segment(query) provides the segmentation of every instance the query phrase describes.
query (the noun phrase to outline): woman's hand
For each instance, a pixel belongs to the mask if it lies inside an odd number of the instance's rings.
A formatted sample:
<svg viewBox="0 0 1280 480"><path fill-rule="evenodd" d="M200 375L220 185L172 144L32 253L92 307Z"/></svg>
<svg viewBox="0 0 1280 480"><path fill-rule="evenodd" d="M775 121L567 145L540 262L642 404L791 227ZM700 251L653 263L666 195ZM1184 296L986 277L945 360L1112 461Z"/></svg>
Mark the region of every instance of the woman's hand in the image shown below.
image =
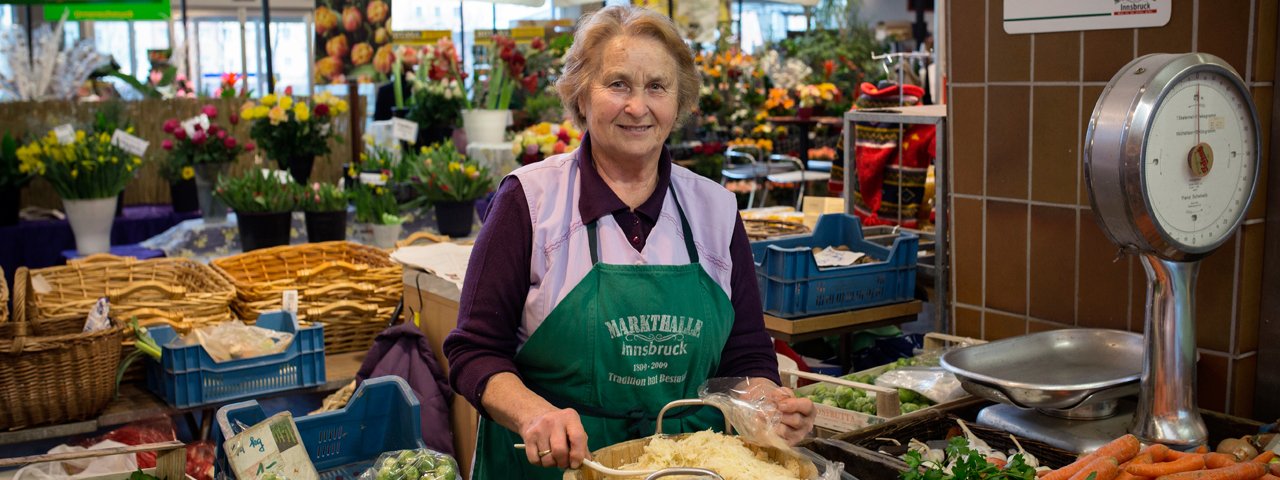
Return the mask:
<svg viewBox="0 0 1280 480"><path fill-rule="evenodd" d="M531 464L545 467L578 468L588 453L587 436L578 413L572 409L558 409L552 408L534 416L520 426L520 433L524 440L527 459Z"/></svg>
<svg viewBox="0 0 1280 480"><path fill-rule="evenodd" d="M777 406L777 410L780 416L780 422L775 428L775 432L790 445L794 446L806 438L813 427L816 409L812 401L806 398L796 398L791 388L782 387L773 392L774 400Z"/></svg>

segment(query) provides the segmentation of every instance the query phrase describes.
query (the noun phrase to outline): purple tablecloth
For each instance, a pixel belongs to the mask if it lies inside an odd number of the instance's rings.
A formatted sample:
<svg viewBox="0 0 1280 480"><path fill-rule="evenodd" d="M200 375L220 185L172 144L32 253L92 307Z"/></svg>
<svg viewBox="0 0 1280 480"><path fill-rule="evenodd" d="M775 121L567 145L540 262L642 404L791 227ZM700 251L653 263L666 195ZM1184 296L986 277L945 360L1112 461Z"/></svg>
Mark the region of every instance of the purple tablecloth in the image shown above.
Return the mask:
<svg viewBox="0 0 1280 480"><path fill-rule="evenodd" d="M19 223L14 226L0 227L0 264L4 269L5 279L12 289L14 274L18 267L40 268L64 264L63 250L75 250L74 234L66 220L44 220ZM184 220L199 217L199 212L176 214L169 205L138 205L124 207L122 216L115 219L111 235L111 245L125 245L138 243L162 232Z"/></svg>

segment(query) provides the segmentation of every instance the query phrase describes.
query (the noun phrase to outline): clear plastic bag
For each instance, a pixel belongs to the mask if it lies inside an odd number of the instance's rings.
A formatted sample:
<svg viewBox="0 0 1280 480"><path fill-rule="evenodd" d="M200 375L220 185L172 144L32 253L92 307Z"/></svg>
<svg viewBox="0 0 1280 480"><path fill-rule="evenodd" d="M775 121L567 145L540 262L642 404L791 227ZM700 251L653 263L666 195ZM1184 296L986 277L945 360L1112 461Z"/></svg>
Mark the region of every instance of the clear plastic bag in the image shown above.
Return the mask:
<svg viewBox="0 0 1280 480"><path fill-rule="evenodd" d="M885 372L875 379L876 386L903 388L917 392L932 401L938 404L962 398L967 394L960 383L952 373L942 368L934 367L904 367Z"/></svg>
<svg viewBox="0 0 1280 480"><path fill-rule="evenodd" d="M792 452L810 460L818 467L819 475L815 480L840 480L844 469L842 462L831 462L811 453L807 454L801 449L791 447L778 433L781 417L777 407L778 401L795 396L790 390L759 378L727 377L709 379L699 387L699 398L723 411L738 436L743 440L755 444Z"/></svg>
<svg viewBox="0 0 1280 480"><path fill-rule="evenodd" d="M287 349L293 338L293 334L254 326L247 326L237 320L216 325L199 328L183 339L186 344L200 344L216 362L249 358L279 353Z"/></svg>
<svg viewBox="0 0 1280 480"><path fill-rule="evenodd" d="M415 450L404 450L384 453L378 457L373 466L365 471L360 475L359 480L456 480L460 478L456 461L450 455L424 448Z"/></svg>

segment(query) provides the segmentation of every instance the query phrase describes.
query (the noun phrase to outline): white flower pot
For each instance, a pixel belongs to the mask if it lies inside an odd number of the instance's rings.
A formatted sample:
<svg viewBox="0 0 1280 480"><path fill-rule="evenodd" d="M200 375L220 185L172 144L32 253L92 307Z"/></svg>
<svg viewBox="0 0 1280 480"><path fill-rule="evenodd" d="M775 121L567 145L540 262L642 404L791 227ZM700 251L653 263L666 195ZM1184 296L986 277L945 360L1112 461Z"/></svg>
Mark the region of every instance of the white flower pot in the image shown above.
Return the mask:
<svg viewBox="0 0 1280 480"><path fill-rule="evenodd" d="M472 144L501 143L505 141L506 127L512 123L511 110L506 110L471 109L462 111L463 121L468 143Z"/></svg>
<svg viewBox="0 0 1280 480"><path fill-rule="evenodd" d="M83 256L91 254L108 252L110 248L110 235L115 216L115 212L118 196L112 196L107 198L79 200L64 199L63 204L70 224L74 234L78 253Z"/></svg>
<svg viewBox="0 0 1280 480"><path fill-rule="evenodd" d="M380 248L394 248L400 236L402 229L402 224L370 224L372 234L371 239L373 246Z"/></svg>

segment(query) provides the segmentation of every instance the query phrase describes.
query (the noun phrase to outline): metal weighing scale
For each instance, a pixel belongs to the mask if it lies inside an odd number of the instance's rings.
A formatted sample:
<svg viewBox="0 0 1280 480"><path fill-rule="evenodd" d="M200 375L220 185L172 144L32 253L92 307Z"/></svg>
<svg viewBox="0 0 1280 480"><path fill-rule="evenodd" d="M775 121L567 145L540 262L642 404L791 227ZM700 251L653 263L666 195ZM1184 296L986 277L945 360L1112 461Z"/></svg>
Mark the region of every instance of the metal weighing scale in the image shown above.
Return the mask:
<svg viewBox="0 0 1280 480"><path fill-rule="evenodd" d="M982 410L978 422L1074 451L1089 451L1129 431L1144 441L1187 449L1207 442L1208 435L1196 403L1196 345L1194 291L1200 260L1221 246L1239 228L1255 191L1261 145L1257 112L1245 83L1225 61L1211 54L1149 54L1127 64L1109 83L1096 104L1085 139L1084 170L1092 207L1103 231L1126 254L1138 255L1148 276L1145 336L1109 330L1070 330L1039 333L949 352L942 364L955 373L969 392L1002 403ZM1123 397L1138 392L1137 403Z"/></svg>

